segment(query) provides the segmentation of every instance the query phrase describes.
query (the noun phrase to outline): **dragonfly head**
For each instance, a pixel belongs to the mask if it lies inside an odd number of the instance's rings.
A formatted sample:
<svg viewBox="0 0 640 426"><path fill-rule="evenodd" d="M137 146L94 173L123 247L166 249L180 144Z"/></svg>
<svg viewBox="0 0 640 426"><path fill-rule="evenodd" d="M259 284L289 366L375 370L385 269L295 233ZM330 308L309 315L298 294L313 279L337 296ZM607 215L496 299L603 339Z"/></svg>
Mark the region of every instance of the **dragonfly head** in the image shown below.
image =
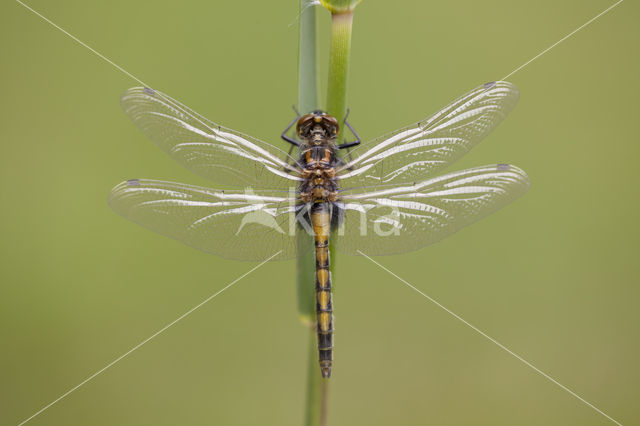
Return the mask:
<svg viewBox="0 0 640 426"><path fill-rule="evenodd" d="M339 134L339 125L337 119L330 115L320 110L316 110L301 117L298 121L296 130L299 137L304 140L317 141L329 139L330 140L334 139Z"/></svg>

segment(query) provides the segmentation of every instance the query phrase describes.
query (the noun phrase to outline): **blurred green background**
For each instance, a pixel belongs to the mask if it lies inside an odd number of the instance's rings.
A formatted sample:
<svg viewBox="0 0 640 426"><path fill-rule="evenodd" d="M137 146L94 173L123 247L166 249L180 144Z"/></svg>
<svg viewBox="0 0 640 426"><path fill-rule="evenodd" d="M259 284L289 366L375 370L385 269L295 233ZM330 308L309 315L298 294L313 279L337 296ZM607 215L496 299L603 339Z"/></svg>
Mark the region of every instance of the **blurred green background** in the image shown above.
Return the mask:
<svg viewBox="0 0 640 426"><path fill-rule="evenodd" d="M512 205L440 243L414 253L376 259L622 423L640 423L639 261L638 190L639 5L629 0L510 78L522 91L519 106L495 132L452 169L501 162L514 163L528 172L533 183L529 193ZM110 188L126 178L143 177L206 185L206 181L181 168L136 129L119 109L119 95L136 83L15 2L0 5L0 29L2 33L0 194L0 424L17 424L255 265L223 260L155 234L114 214L105 203ZM337 269L335 368L331 379L329 425L606 425L609 421L456 320L365 259L342 256ZM30 422L35 425L294 425L303 421L307 332L297 319L294 262L269 263ZM296 102L297 1L277 2L186 1L182 2L118 1L105 2L32 0L28 4L144 81L221 124L281 145L277 135L292 116L291 105ZM480 83L499 79L613 3L608 1L512 1L398 2L365 0L356 10L349 92L350 120L365 140L424 118ZM322 72L326 76L329 16L321 10Z"/></svg>

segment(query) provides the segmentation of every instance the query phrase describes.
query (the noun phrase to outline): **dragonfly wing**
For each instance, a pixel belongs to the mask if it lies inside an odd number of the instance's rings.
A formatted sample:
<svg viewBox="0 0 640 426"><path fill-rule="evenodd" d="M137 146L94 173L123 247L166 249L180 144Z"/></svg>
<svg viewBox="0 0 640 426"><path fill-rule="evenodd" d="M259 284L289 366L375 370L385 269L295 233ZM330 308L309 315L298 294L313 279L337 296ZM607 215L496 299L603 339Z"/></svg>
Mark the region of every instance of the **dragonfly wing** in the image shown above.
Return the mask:
<svg viewBox="0 0 640 426"><path fill-rule="evenodd" d="M354 160L347 163L338 171L343 187L378 184L418 182L422 180L454 162L478 143L501 122L514 107L519 96L517 88L511 83L500 81L482 85L456 100L429 118L418 123L366 143L351 152Z"/></svg>
<svg viewBox="0 0 640 426"><path fill-rule="evenodd" d="M295 219L295 197L285 191L260 191L259 193L232 191L218 191L207 188L162 181L142 179L134 179L123 182L112 189L109 198L109 205L118 213L128 219L161 234L171 237L200 250L218 255L225 258L245 260L263 260L281 251L275 259L288 259L296 256L295 229L291 222Z"/></svg>
<svg viewBox="0 0 640 426"><path fill-rule="evenodd" d="M121 96L121 104L124 111L139 129L174 159L197 174L213 181L220 187L237 188L252 186L262 188L285 189L298 183L300 169L295 160L282 151L267 143L213 123L178 102L158 91L148 88L137 87L128 90Z"/></svg>
<svg viewBox="0 0 640 426"><path fill-rule="evenodd" d="M511 165L502 164L475 168L451 173L409 186L395 185L380 185L374 188L346 191L341 197L342 225L333 231L338 250L357 255L359 250L368 255L383 255L396 254L415 250L427 245L435 243L508 204L525 193L529 186L529 179L523 170Z"/></svg>

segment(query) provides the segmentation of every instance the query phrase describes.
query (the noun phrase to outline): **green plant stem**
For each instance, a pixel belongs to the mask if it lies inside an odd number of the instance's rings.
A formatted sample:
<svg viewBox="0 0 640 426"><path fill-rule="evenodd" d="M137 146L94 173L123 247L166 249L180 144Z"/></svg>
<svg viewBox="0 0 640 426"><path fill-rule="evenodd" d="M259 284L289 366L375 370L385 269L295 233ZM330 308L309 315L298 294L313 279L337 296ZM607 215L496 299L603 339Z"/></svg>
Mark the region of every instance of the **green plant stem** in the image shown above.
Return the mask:
<svg viewBox="0 0 640 426"><path fill-rule="evenodd" d="M300 18L299 57L299 106L300 112L304 114L317 108L319 103L318 98L318 72L317 37L317 18L315 6L310 6L305 9Z"/></svg>
<svg viewBox="0 0 640 426"><path fill-rule="evenodd" d="M326 426L326 405L327 381L322 379L318 364L315 325L315 260L313 239L305 232L298 232L297 237L298 252L296 277L299 312L302 320L309 328L307 387L305 421L305 426ZM301 13L300 19L298 79L299 83L299 92L298 107L303 114L318 108L318 77L316 11L316 6L304 7L303 0L299 0Z"/></svg>
<svg viewBox="0 0 640 426"><path fill-rule="evenodd" d="M300 17L298 80L299 86L299 93L298 106L300 113L304 114L318 108L318 76L316 14L316 6L305 7ZM298 309L303 321L309 324L313 324L315 317L315 258L313 249L314 245L312 240L306 232L297 232L297 249L299 255L297 259L297 281ZM300 7L302 11L304 0L300 0Z"/></svg>
<svg viewBox="0 0 640 426"><path fill-rule="evenodd" d="M315 328L310 327L309 340L308 363L307 386L307 392L305 422L305 426L325 426L327 414L327 394L329 381L321 376L318 363L318 357Z"/></svg>
<svg viewBox="0 0 640 426"><path fill-rule="evenodd" d="M346 113L346 98L351 42L353 15L353 11L341 13L332 13L330 55L329 62L329 75L327 99L327 112L337 118L339 123L343 123Z"/></svg>

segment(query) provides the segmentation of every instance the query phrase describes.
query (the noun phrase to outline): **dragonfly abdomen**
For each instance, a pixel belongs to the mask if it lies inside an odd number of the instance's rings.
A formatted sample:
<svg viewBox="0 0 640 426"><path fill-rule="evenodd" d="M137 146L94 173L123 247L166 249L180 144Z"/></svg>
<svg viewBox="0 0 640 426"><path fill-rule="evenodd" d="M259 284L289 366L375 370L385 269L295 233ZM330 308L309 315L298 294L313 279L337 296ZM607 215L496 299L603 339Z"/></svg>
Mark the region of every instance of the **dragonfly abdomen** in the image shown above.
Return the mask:
<svg viewBox="0 0 640 426"><path fill-rule="evenodd" d="M326 378L331 376L333 341L333 325L331 283L329 244L330 221L330 207L328 203L321 202L313 204L311 211L311 221L314 232L316 259L316 279L315 283L316 295L316 314L319 360L322 376Z"/></svg>

